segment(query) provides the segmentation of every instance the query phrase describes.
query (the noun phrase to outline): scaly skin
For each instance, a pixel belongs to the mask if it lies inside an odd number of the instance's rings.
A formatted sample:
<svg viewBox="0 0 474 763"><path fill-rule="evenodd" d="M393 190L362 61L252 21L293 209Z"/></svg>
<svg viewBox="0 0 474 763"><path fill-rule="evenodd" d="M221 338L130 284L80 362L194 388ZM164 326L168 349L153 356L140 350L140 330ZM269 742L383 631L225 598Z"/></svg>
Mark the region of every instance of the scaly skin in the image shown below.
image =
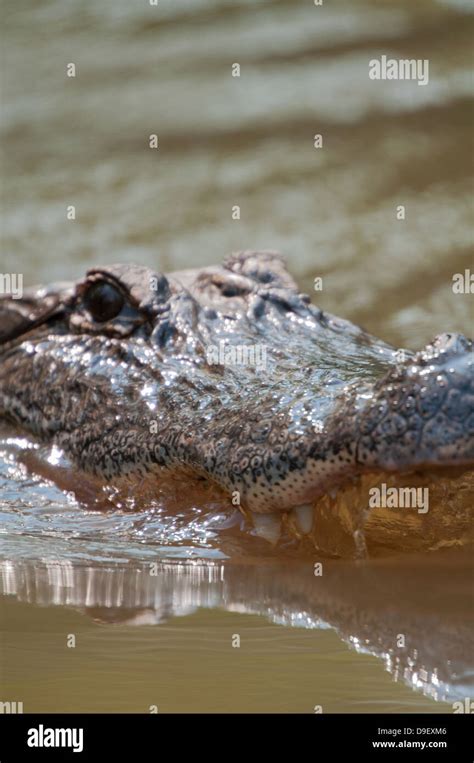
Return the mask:
<svg viewBox="0 0 474 763"><path fill-rule="evenodd" d="M60 285L26 294L22 300L0 299L0 415L25 427L43 440L55 442L81 469L108 480L124 475L160 474L162 468L204 476L230 492L238 491L242 505L256 512L285 510L309 501L366 470L404 471L422 467L467 466L474 464L474 384L472 342L461 335L442 334L418 354L401 353L352 324L315 308L298 290L279 255L272 252L244 252L234 255L221 266L163 276L138 265L120 265L94 269L77 285ZM104 281L123 296L123 306L116 317L100 321L91 313L89 288ZM211 362L210 348L217 348L257 346L267 354L265 367Z"/></svg>

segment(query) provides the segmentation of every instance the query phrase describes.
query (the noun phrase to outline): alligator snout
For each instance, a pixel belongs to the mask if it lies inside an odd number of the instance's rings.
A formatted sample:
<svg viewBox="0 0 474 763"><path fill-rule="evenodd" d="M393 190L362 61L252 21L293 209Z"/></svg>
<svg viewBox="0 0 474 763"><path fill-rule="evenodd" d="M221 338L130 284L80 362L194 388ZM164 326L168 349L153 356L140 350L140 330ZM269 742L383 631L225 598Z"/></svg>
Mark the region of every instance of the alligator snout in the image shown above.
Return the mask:
<svg viewBox="0 0 474 763"><path fill-rule="evenodd" d="M474 367L471 341L459 334L442 334L414 357L390 370L384 378L374 384L373 399L358 417L359 438L357 452L357 462L366 466L376 466L389 470L399 470L424 466L468 465L474 463Z"/></svg>

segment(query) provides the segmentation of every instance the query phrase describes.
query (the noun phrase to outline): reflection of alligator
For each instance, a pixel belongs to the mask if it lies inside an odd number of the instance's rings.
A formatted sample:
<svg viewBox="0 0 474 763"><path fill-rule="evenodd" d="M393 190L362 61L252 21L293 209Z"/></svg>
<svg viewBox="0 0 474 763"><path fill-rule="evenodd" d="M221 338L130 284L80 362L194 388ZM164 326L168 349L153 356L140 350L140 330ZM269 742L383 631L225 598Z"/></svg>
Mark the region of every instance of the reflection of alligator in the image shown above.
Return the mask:
<svg viewBox="0 0 474 763"><path fill-rule="evenodd" d="M394 677L438 700L463 698L473 693L470 686L473 650L472 627L473 597L472 585L472 560L469 553L457 551L415 558L407 555L403 560L380 560L360 564L326 561L322 576L315 576L312 564L274 562L255 565L208 563L201 561L106 565L73 564L69 561L0 561L0 593L43 606L59 605L82 609L100 623L152 624L190 613L199 607L265 615L275 622L305 628L334 627L341 637L357 649L381 657Z"/></svg>
<svg viewBox="0 0 474 763"><path fill-rule="evenodd" d="M304 506L366 472L398 473L422 469L457 467L464 471L474 463L474 383L472 371L472 342L461 335L442 334L418 354L397 351L352 324L316 309L297 289L279 256L270 252L233 255L223 266L171 274L168 278L136 265L95 268L76 286L65 285L26 294L22 300L0 300L0 413L46 440L56 442L81 469L107 480L168 469L211 479L241 501L243 507L259 513L295 509L301 520ZM458 484L448 500L454 513L462 513L456 496L463 493Z"/></svg>

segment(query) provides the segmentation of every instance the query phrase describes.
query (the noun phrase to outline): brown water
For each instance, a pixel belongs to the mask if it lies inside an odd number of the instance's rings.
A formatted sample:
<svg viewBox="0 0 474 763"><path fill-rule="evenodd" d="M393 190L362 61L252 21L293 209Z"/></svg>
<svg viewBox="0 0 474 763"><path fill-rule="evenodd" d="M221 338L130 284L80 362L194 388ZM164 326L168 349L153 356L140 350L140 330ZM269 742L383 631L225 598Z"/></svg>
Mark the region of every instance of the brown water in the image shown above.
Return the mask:
<svg viewBox="0 0 474 763"><path fill-rule="evenodd" d="M181 711L313 712L317 705L325 712L350 712L449 711L453 700L470 695L469 667L472 656L473 600L471 554L446 552L432 561L408 556L403 561L354 564L324 561L322 576L315 576L313 562L250 560L245 564L194 561L114 564L89 564L67 561L5 562L1 565L4 675L4 696L23 703L25 711L110 711L149 712L150 705L157 705L160 712Z"/></svg>
<svg viewBox="0 0 474 763"><path fill-rule="evenodd" d="M183 0L160 4L51 0L41 3L4 0L2 240L1 272L23 272L26 284L79 277L88 265L132 259L165 271L210 264L236 248L276 248L286 253L291 271L320 306L358 323L390 342L416 349L442 330L472 333L472 295L452 293L452 275L472 266L470 53L472 31L467 2L329 2L319 9L308 3ZM320 704L324 712L450 710L452 701L472 695L472 556L459 550L361 563L323 562L323 575L314 575L314 559L289 559L255 536L240 542L231 513L203 514L201 505L184 495L182 512L84 512L64 490L23 466L25 451L35 450L31 443L5 432L0 443L0 578L1 602L0 701L23 701L25 710L148 711L151 704L164 711L312 711ZM430 59L430 83L369 81L368 60L381 55ZM147 147L151 132L160 138L157 152ZM311 292L316 276L324 278L322 292ZM76 221L66 220L66 206L76 206ZM68 62L76 63L76 78L65 77ZM241 78L230 77L233 62L241 63ZM313 148L314 133L323 134L323 149ZM395 219L398 204L406 206L406 220ZM241 205L241 220L230 218L234 204ZM61 461L55 451L47 454L53 468ZM76 648L67 647L68 633L76 636Z"/></svg>

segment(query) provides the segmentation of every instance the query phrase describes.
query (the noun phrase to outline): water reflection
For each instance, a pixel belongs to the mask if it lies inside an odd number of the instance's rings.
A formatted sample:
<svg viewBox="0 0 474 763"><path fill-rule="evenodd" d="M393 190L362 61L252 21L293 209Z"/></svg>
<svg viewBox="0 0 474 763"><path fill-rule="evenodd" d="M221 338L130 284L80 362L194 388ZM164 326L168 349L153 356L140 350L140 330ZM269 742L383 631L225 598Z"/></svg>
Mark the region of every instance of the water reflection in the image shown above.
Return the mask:
<svg viewBox="0 0 474 763"><path fill-rule="evenodd" d="M404 682L435 700L455 700L472 694L473 619L472 558L468 552L445 552L420 559L414 557L362 563L324 562L321 569L308 562L275 562L238 564L199 560L93 565L60 560L5 560L0 563L0 594L45 607L53 605L80 609L98 623L143 625L160 624L171 618L190 614L198 608L219 609L229 612L265 615L271 622L308 629L333 628L343 640L357 650L367 652L381 658L396 681Z"/></svg>

